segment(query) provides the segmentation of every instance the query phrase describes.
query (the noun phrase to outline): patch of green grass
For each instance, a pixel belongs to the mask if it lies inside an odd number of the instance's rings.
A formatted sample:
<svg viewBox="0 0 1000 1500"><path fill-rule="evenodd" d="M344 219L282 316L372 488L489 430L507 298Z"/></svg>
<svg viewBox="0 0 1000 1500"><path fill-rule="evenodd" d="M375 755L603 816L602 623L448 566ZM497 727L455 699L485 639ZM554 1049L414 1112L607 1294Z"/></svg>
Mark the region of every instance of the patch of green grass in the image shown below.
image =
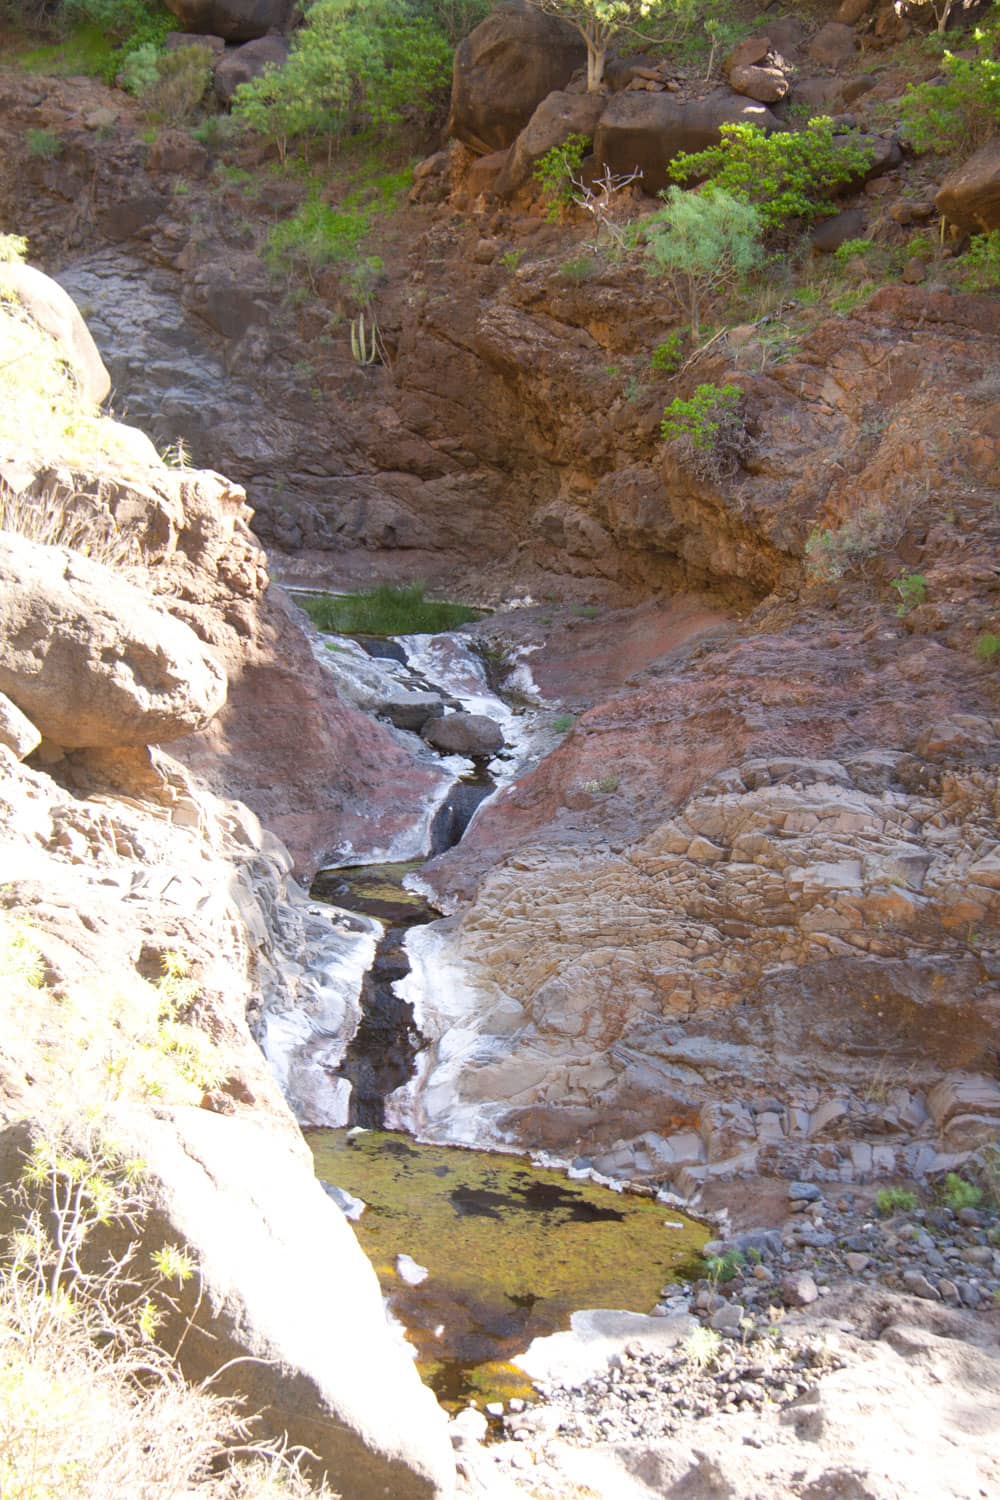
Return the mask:
<svg viewBox="0 0 1000 1500"><path fill-rule="evenodd" d="M87 76L111 82L121 64L122 55L114 40L96 25L86 24L72 30L58 42L47 43L16 55L14 59L17 66L28 73L54 77Z"/></svg>
<svg viewBox="0 0 1000 1500"><path fill-rule="evenodd" d="M327 633L350 635L357 634L384 636L412 634L432 634L451 630L481 617L481 611L462 604L426 599L424 585L415 584L404 588L383 585L369 592L356 594L303 596L298 601L318 629Z"/></svg>
<svg viewBox="0 0 1000 1500"><path fill-rule="evenodd" d="M1000 657L1000 635L990 632L983 632L978 637L975 644L975 655L980 662L989 663Z"/></svg>
<svg viewBox="0 0 1000 1500"><path fill-rule="evenodd" d="M552 726L553 731L559 734L567 733L575 725L576 719L575 715L571 714L558 715L553 721Z"/></svg>
<svg viewBox="0 0 1000 1500"><path fill-rule="evenodd" d="M910 1212L916 1207L917 1201L916 1194L909 1190L895 1186L880 1190L876 1196L876 1203L879 1213L888 1216L897 1211Z"/></svg>

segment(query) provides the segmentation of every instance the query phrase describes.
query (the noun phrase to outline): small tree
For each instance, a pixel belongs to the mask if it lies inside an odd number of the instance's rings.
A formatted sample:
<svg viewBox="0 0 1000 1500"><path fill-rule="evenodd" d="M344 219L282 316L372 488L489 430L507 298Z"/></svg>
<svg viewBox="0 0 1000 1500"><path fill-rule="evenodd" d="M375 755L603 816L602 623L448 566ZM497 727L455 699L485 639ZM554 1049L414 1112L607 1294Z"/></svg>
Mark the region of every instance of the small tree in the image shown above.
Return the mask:
<svg viewBox="0 0 1000 1500"><path fill-rule="evenodd" d="M579 31L587 46L588 91L598 91L603 80L606 57L611 44L619 35L629 35L647 43L662 39L645 35L639 26L646 21L655 22L671 13L678 19L688 19L693 16L696 0L526 0L534 8L565 19Z"/></svg>
<svg viewBox="0 0 1000 1500"><path fill-rule="evenodd" d="M756 207L718 188L694 193L671 187L665 195L665 206L641 224L647 255L657 271L668 276L689 314L693 339L699 337L700 309L705 298L751 271L763 259L761 218Z"/></svg>
<svg viewBox="0 0 1000 1500"><path fill-rule="evenodd" d="M936 29L938 34L944 34L951 14L958 7L966 11L976 4L978 0L894 0L894 8L897 14L906 15L922 10L932 9L937 25Z"/></svg>

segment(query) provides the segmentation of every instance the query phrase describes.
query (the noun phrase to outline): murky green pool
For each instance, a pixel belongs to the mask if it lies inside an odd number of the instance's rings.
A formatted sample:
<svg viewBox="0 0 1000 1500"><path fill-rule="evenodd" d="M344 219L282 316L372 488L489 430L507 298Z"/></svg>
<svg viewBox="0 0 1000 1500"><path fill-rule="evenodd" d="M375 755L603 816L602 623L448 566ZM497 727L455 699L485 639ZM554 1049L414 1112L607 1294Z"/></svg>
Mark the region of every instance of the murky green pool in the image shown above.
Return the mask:
<svg viewBox="0 0 1000 1500"><path fill-rule="evenodd" d="M364 1199L369 1207L355 1228L395 1312L417 1348L421 1373L445 1405L528 1394L524 1376L508 1363L536 1337L568 1327L571 1312L600 1306L649 1313L669 1279L689 1273L709 1231L702 1225L653 1200L570 1180L562 1173L537 1169L521 1157L418 1144L407 1136L382 1132L317 1131L308 1133L318 1176ZM420 1286L408 1286L396 1272L396 1256L406 1253L430 1272Z"/></svg>

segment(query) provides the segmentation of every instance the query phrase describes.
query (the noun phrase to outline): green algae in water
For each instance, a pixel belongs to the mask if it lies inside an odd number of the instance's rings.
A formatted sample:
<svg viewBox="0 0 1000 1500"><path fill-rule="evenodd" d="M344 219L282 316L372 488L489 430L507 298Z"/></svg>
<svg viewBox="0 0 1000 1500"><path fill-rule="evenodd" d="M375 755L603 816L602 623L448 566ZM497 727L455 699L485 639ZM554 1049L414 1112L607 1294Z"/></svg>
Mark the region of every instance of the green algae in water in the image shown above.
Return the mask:
<svg viewBox="0 0 1000 1500"><path fill-rule="evenodd" d="M314 880L310 894L315 898L392 923L414 923L431 920L439 914L424 897L405 888L402 883L407 875L422 868L425 861L421 859L407 862L329 868L319 871Z"/></svg>
<svg viewBox="0 0 1000 1500"><path fill-rule="evenodd" d="M308 1134L318 1176L363 1198L369 1207L354 1228L378 1275L391 1306L417 1348L420 1371L445 1405L460 1405L473 1396L482 1401L531 1393L523 1374L508 1363L536 1337L567 1328L573 1311L598 1307L650 1312L668 1280L689 1272L708 1234L705 1227L652 1200L570 1180L560 1172L535 1168L522 1157L419 1144L406 1136L382 1132L315 1131ZM407 1253L430 1273L420 1286L410 1287L395 1273L396 1256Z"/></svg>

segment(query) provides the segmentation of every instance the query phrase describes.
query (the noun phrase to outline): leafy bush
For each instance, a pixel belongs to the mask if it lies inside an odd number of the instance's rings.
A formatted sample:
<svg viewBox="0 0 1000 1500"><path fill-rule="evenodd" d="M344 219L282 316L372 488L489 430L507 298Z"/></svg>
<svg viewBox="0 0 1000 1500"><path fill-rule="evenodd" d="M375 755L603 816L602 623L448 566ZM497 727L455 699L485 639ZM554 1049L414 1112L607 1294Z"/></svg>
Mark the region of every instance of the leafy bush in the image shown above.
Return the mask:
<svg viewBox="0 0 1000 1500"><path fill-rule="evenodd" d="M576 720L575 715L571 714L563 714L558 716L552 721L552 730L560 735L566 733L574 727Z"/></svg>
<svg viewBox="0 0 1000 1500"><path fill-rule="evenodd" d="M655 347L650 358L650 366L653 370L669 375L677 372L683 362L684 352L684 335L675 329L665 340Z"/></svg>
<svg viewBox="0 0 1000 1500"><path fill-rule="evenodd" d="M139 90L144 112L148 117L170 123L183 122L193 115L204 98L212 79L212 67L211 56L206 48L193 45L162 53L155 59L153 79Z"/></svg>
<svg viewBox="0 0 1000 1500"><path fill-rule="evenodd" d="M666 191L664 207L643 220L639 232L646 245L647 258L656 272L667 276L679 298L685 303L690 318L692 337L699 338L701 305L706 297L746 275L762 261L761 218L755 206L718 187L690 194L674 186Z"/></svg>
<svg viewBox="0 0 1000 1500"><path fill-rule="evenodd" d="M963 260L963 265L967 272L962 285L970 291L985 291L1000 287L1000 229L972 237L968 251Z"/></svg>
<svg viewBox="0 0 1000 1500"><path fill-rule="evenodd" d="M904 573L891 582L899 597L900 601L895 611L899 617L904 617L913 609L925 602L927 595L927 583L924 575L917 573Z"/></svg>
<svg viewBox="0 0 1000 1500"><path fill-rule="evenodd" d="M908 1212L916 1208L917 1200L915 1193L909 1190L894 1186L880 1190L876 1196L876 1203L879 1213L888 1216L897 1211Z"/></svg>
<svg viewBox="0 0 1000 1500"><path fill-rule="evenodd" d="M675 398L664 410L661 426L661 436L678 447L684 462L699 476L718 482L735 471L746 445L746 431L743 413L744 392L735 383L719 386L712 383L699 384L691 398Z"/></svg>
<svg viewBox="0 0 1000 1500"><path fill-rule="evenodd" d="M157 83L160 50L154 42L146 42L127 53L122 64L120 76L122 87L134 97L142 97Z"/></svg>
<svg viewBox="0 0 1000 1500"><path fill-rule="evenodd" d="M249 128L273 140L283 161L290 141L301 138L343 136L367 127L382 130L410 117L428 122L442 101L451 78L451 48L441 22L442 6L427 7L413 0L309 0L303 26L295 32L287 65L266 70L261 76L238 88L232 106L234 116Z"/></svg>
<svg viewBox="0 0 1000 1500"><path fill-rule="evenodd" d="M361 594L300 596L297 601L320 631L337 634L366 634L384 636L435 633L454 629L479 617L480 611L465 605L426 599L424 585L417 584L402 588L385 585Z"/></svg>
<svg viewBox="0 0 1000 1500"><path fill-rule="evenodd" d="M989 28L976 30L977 55L971 59L945 52L943 60L944 79L910 86L903 95L901 109L903 135L915 151L948 153L973 149L988 140L1000 126L1000 63L996 56L1000 25L995 24Z"/></svg>
<svg viewBox="0 0 1000 1500"><path fill-rule="evenodd" d="M69 24L93 24L116 43L127 43L132 49L149 42L161 47L168 32L176 28L177 21L164 4L147 0L62 0L61 15Z"/></svg>
<svg viewBox="0 0 1000 1500"><path fill-rule="evenodd" d="M955 1211L965 1208L976 1208L981 1204L984 1195L982 1189L953 1172L949 1172L946 1177L943 1192L943 1198L948 1207Z"/></svg>
<svg viewBox="0 0 1000 1500"><path fill-rule="evenodd" d="M985 663L989 663L1000 657L1000 635L992 632L983 632L977 638L975 645L975 654L978 660Z"/></svg>
<svg viewBox="0 0 1000 1500"><path fill-rule="evenodd" d="M534 166L533 177L540 185L543 197L548 206L548 219L556 222L573 200L574 186L573 180L590 148L590 139L580 134L571 134L562 144L554 146L544 153Z"/></svg>
<svg viewBox="0 0 1000 1500"><path fill-rule="evenodd" d="M793 219L806 223L835 210L832 193L863 173L873 158L873 146L856 132L837 133L830 117L817 117L809 121L804 130L766 134L759 127L748 124L729 124L721 126L722 142L697 153L681 153L670 165L670 175L680 183L702 178L744 202L756 204L764 228L779 228Z"/></svg>

